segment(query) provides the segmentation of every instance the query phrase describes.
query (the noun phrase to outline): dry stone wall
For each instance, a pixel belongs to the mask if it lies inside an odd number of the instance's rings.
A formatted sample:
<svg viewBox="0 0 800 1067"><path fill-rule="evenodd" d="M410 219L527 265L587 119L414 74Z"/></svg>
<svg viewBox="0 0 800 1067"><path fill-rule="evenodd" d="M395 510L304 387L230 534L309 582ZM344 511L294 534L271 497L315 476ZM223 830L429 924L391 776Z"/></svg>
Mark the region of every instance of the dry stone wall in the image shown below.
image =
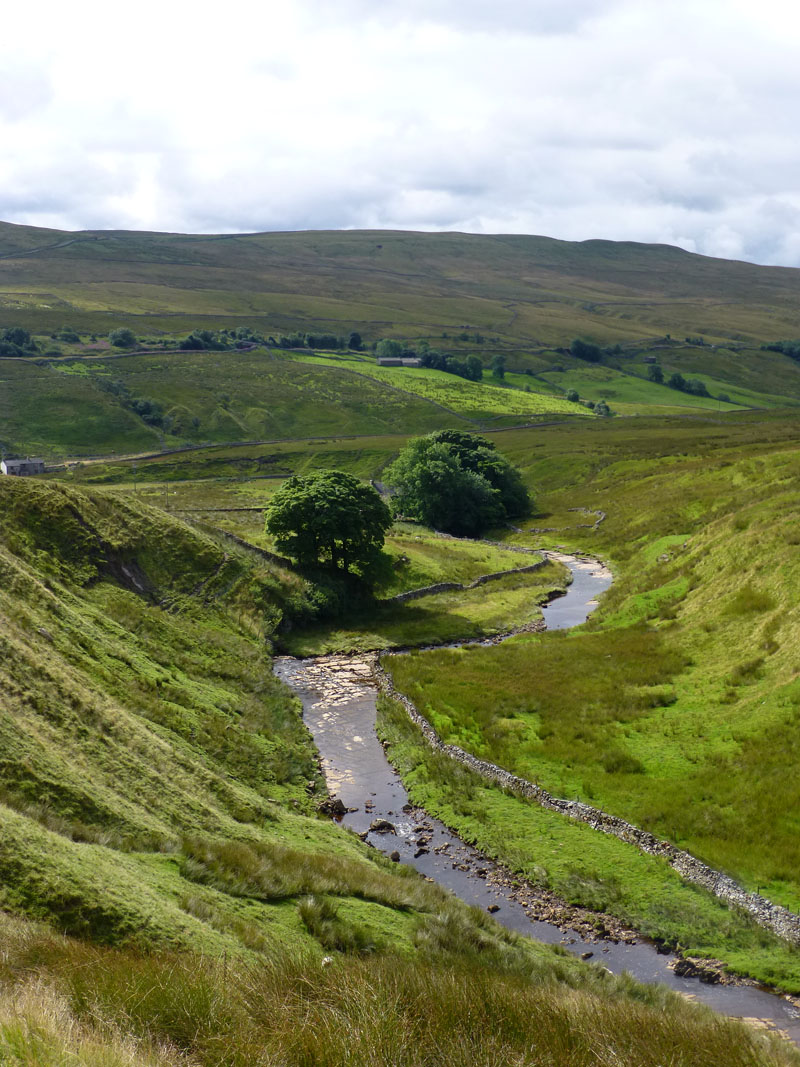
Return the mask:
<svg viewBox="0 0 800 1067"><path fill-rule="evenodd" d="M518 574L522 574L539 570L548 562L547 558L543 558L528 566L496 572L480 576L468 584L463 584L451 582L443 582L398 594L388 600L395 603L401 603L448 591L463 591L475 588L492 581Z"/></svg>
<svg viewBox="0 0 800 1067"><path fill-rule="evenodd" d="M457 746L443 743L429 722L417 709L411 700L397 690L388 674L376 662L375 675L381 690L401 704L431 747L472 770L488 781L494 782L551 810L585 823L599 831L616 837L635 846L644 853L664 858L684 880L702 887L721 899L746 911L761 925L793 944L800 945L800 916L758 894L749 892L728 876L708 866L687 852L615 816L581 802L557 798L536 784L517 776L490 762L474 756Z"/></svg>

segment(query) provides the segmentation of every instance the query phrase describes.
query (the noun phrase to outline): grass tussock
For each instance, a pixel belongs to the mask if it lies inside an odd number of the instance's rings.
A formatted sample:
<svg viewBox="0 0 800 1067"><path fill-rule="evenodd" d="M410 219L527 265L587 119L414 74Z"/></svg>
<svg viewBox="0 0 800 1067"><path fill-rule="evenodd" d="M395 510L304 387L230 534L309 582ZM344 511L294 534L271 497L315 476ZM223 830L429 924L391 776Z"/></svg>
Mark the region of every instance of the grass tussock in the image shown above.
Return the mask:
<svg viewBox="0 0 800 1067"><path fill-rule="evenodd" d="M291 847L274 840L248 842L190 837L183 842L181 875L188 880L208 885L231 895L264 900L277 900L319 894L357 897L400 909L430 906L432 901L440 896L440 890L430 888L411 875L407 868L397 868L380 854L370 854L371 863L358 858Z"/></svg>
<svg viewBox="0 0 800 1067"><path fill-rule="evenodd" d="M796 1067L800 1056L788 1046L656 988L646 988L550 952L547 963L520 952L503 967L481 961L480 954L457 958L430 944L427 960L339 955L328 963L315 956L276 954L256 965L186 956L143 955L33 938L5 953L0 1001L0 1056L10 1065L87 1063L93 1067L172 1067L177 1064L214 1067L353 1067L455 1067L465 1062L486 1067L509 1063L537 1067L655 1066L667 1063L693 1067L723 1062L728 1067Z"/></svg>

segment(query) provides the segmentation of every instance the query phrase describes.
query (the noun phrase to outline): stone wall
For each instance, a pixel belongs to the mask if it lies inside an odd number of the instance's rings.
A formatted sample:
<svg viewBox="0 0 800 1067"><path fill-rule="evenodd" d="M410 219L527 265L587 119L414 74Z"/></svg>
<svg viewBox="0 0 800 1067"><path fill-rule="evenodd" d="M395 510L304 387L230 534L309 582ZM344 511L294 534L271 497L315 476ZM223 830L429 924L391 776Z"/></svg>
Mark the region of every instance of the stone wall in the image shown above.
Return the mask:
<svg viewBox="0 0 800 1067"><path fill-rule="evenodd" d="M800 945L800 916L756 894L747 891L730 877L706 865L690 854L619 818L581 802L557 798L536 784L519 777L489 762L471 755L457 746L443 743L429 722L418 711L411 700L397 690L388 674L376 662L375 676L382 692L401 703L430 746L472 770L488 781L494 782L551 810L585 823L601 832L612 835L640 849L644 853L664 858L684 880L702 887L721 899L748 912L756 922L793 944Z"/></svg>
<svg viewBox="0 0 800 1067"><path fill-rule="evenodd" d="M539 570L548 562L547 558L543 558L528 566L506 570L480 576L471 582L465 585L453 582L443 582L398 594L391 598L387 602L401 603L427 596L449 591L462 591L475 588L492 581L517 574L522 574Z"/></svg>

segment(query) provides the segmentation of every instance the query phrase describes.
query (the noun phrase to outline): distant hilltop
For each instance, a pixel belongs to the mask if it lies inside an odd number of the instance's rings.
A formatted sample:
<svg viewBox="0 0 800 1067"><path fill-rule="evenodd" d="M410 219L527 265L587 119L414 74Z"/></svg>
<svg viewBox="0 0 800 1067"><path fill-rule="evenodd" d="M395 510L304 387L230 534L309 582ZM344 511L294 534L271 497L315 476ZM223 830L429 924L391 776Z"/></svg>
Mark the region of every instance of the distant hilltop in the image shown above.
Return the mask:
<svg viewBox="0 0 800 1067"><path fill-rule="evenodd" d="M207 324L216 328L248 322L265 334L312 328L321 331L358 330L367 342L383 336L429 337L480 331L509 346L562 345L577 335L599 344L644 342L660 336L699 337L710 343L749 343L800 337L800 270L708 258L665 245L597 240L570 242L538 236L386 231L314 231L232 235L188 235L127 231L61 231L0 222L0 326L19 325L36 331L60 329L66 320L77 328L106 334L114 324L174 332Z"/></svg>

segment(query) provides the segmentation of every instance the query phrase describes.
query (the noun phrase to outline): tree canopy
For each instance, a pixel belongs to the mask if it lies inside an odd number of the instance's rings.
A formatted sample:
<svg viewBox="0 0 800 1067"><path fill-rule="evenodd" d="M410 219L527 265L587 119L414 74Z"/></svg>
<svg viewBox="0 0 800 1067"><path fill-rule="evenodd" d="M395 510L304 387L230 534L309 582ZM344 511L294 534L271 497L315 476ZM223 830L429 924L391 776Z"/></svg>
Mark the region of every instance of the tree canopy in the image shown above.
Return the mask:
<svg viewBox="0 0 800 1067"><path fill-rule="evenodd" d="M394 500L395 511L440 530L460 536L476 536L486 529L529 511L532 502L518 470L486 438L458 430L444 430L410 441L383 476L397 491Z"/></svg>
<svg viewBox="0 0 800 1067"><path fill-rule="evenodd" d="M125 348L132 347L136 342L136 336L132 330L128 328L122 327L112 330L109 334L109 340L112 345L116 347Z"/></svg>
<svg viewBox="0 0 800 1067"><path fill-rule="evenodd" d="M380 560L385 532L391 525L392 519L388 508L376 491L347 473L333 470L322 470L288 479L272 498L266 512L266 531L274 537L277 550L285 553L302 566L321 566L347 573L354 571L367 579Z"/></svg>
<svg viewBox="0 0 800 1067"><path fill-rule="evenodd" d="M570 351L572 355L583 360L591 362L601 362L603 353L601 348L594 344L586 342L580 339L574 339L571 345Z"/></svg>

